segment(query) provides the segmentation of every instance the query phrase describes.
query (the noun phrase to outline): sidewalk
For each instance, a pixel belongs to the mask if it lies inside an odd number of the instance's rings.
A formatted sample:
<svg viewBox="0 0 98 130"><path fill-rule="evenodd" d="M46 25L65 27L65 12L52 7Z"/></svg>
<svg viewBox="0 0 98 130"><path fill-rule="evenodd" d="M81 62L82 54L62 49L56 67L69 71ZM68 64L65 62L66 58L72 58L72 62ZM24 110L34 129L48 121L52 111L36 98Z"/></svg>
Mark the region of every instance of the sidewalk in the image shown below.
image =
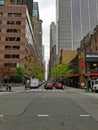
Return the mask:
<svg viewBox="0 0 98 130"><path fill-rule="evenodd" d="M85 89L72 87L66 86L65 85L65 90L71 92L85 92Z"/></svg>
<svg viewBox="0 0 98 130"><path fill-rule="evenodd" d="M21 86L12 87L11 89L11 92L20 92L24 90L24 86L23 85ZM4 85L0 91L0 95L2 95L6 93L11 93L8 91L6 91L6 87Z"/></svg>

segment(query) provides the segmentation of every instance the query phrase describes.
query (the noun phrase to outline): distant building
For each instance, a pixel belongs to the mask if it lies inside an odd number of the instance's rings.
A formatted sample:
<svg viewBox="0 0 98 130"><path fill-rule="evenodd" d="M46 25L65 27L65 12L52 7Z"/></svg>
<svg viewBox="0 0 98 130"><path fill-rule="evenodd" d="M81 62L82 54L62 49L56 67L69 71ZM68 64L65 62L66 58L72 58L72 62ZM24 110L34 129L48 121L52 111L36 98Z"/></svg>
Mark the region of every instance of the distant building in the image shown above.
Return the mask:
<svg viewBox="0 0 98 130"><path fill-rule="evenodd" d="M74 59L76 55L76 51L74 50L75 51L70 50L66 50L62 49L61 53L61 57L60 61L61 63L64 62L69 62L67 63L72 62L70 61Z"/></svg>
<svg viewBox="0 0 98 130"><path fill-rule="evenodd" d="M44 61L43 60L43 56L44 57L42 50L43 52L42 45L42 20L40 20L39 15L39 9L38 2L33 2L33 8L32 12L33 10L32 15L33 16L32 21L33 21L32 24L34 32L34 37L35 35L36 44L38 49L39 55L40 53L40 58L38 59L42 60L40 62Z"/></svg>
<svg viewBox="0 0 98 130"><path fill-rule="evenodd" d="M33 2L33 13L32 13L34 17L38 18L39 20L39 9L38 2Z"/></svg>
<svg viewBox="0 0 98 130"><path fill-rule="evenodd" d="M57 41L59 53L61 49L70 50L75 50L80 46L80 42L85 35L90 31L92 31L95 26L97 25L98 21L98 0L56 0L56 15L57 33Z"/></svg>
<svg viewBox="0 0 98 130"><path fill-rule="evenodd" d="M49 75L51 78L51 72L54 67L55 67L56 63L56 26L54 22L51 22L50 27L50 56L49 69Z"/></svg>

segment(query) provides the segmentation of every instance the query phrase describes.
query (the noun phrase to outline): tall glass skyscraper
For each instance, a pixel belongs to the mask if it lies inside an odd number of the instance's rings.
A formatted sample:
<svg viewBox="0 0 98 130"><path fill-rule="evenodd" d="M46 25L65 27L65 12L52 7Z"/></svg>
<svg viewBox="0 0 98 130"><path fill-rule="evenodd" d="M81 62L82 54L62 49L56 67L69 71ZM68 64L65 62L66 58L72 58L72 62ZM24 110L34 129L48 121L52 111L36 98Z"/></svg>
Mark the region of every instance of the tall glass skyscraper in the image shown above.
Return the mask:
<svg viewBox="0 0 98 130"><path fill-rule="evenodd" d="M80 46L80 42L81 40L88 32L93 30L98 23L98 0L56 0L56 15L57 33L57 38L58 48L60 49L71 50L75 50Z"/></svg>
<svg viewBox="0 0 98 130"><path fill-rule="evenodd" d="M33 2L33 16L39 19L39 9L38 2Z"/></svg>

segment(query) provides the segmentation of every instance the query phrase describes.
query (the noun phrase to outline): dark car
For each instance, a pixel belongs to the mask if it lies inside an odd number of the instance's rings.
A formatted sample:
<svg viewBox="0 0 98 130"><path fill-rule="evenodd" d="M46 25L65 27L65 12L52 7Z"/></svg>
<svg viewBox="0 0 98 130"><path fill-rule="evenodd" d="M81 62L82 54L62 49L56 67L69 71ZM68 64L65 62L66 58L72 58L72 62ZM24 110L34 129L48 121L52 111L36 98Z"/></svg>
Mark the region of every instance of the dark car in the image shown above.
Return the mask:
<svg viewBox="0 0 98 130"><path fill-rule="evenodd" d="M53 83L51 82L46 82L44 86L45 89L53 89Z"/></svg>
<svg viewBox="0 0 98 130"><path fill-rule="evenodd" d="M58 82L56 83L55 84L55 88L58 89L64 89L64 87L62 83Z"/></svg>

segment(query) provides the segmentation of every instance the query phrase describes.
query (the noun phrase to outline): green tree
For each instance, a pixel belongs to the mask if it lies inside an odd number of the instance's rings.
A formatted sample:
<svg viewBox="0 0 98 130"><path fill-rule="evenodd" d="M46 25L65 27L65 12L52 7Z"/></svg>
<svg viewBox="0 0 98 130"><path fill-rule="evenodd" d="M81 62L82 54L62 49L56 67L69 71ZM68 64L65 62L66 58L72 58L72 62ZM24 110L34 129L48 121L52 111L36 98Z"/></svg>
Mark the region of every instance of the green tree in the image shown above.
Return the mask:
<svg viewBox="0 0 98 130"><path fill-rule="evenodd" d="M55 78L66 77L73 73L73 71L74 70L70 69L70 63L69 63L63 62L65 63L57 64L55 68L53 68L52 72L52 76Z"/></svg>
<svg viewBox="0 0 98 130"><path fill-rule="evenodd" d="M18 83L22 83L24 80L24 76L25 78L24 73L24 69L21 67L17 67L16 72L16 80Z"/></svg>
<svg viewBox="0 0 98 130"><path fill-rule="evenodd" d="M31 77L37 78L41 80L44 79L44 69L42 65L42 64L34 62L28 62L26 63L30 76L31 74Z"/></svg>

